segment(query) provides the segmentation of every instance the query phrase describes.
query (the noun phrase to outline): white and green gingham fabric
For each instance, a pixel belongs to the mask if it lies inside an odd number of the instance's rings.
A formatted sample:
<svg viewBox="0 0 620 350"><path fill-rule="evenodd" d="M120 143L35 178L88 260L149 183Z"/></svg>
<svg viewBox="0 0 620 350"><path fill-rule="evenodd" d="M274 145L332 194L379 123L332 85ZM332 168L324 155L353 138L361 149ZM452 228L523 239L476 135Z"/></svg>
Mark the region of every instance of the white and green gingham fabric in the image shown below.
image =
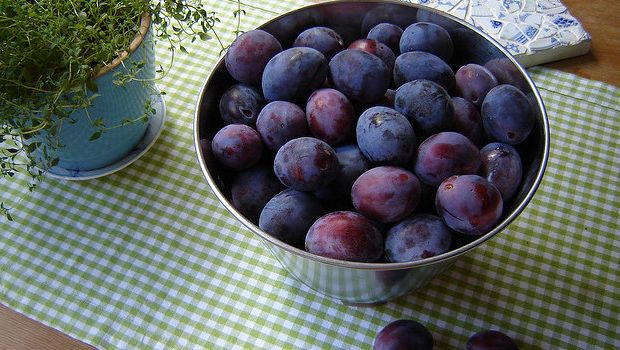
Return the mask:
<svg viewBox="0 0 620 350"><path fill-rule="evenodd" d="M398 318L416 319L427 326L435 337L436 349L463 349L467 338L476 331L489 328L501 330L515 338L521 349L620 349L620 312L619 175L620 89L542 67L529 70L548 108L552 139L550 159L544 181L532 202L515 222L488 243L463 258L427 286L397 300L375 307L350 307L317 294L288 275L256 236L243 227L220 205L203 178L196 160L192 137L193 110L202 82L220 55L221 46L214 40L190 45L188 55L177 56L174 68L159 86L165 91L168 117L162 134L152 149L132 165L104 178L81 182L46 179L32 192L18 182L0 184L3 200L13 207L14 222L0 221L0 303L102 349L369 349L378 329ZM249 29L304 2L272 0L243 5L242 29ZM221 20L218 32L225 43L233 40L235 2L213 0L212 7Z"/></svg>

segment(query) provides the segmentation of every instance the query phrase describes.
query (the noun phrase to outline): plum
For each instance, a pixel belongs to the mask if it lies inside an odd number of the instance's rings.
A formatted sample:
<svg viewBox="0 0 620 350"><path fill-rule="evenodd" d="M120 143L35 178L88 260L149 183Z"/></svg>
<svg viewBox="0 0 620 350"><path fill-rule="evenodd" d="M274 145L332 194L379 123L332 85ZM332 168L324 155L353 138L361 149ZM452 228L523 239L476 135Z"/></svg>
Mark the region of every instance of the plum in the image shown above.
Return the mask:
<svg viewBox="0 0 620 350"><path fill-rule="evenodd" d="M495 87L489 91L485 98L481 108L481 114L484 128L487 134L492 137L496 141L512 145L518 144L522 142L527 138L534 127L535 123L534 115L529 101L525 94L513 85L502 84Z"/></svg>
<svg viewBox="0 0 620 350"><path fill-rule="evenodd" d="M260 135L264 144L269 150L277 152L278 149L287 142L295 138L306 136L308 132L308 128L304 111L297 105L293 103L285 101L273 101L262 108L258 115L256 122L256 129Z"/></svg>
<svg viewBox="0 0 620 350"><path fill-rule="evenodd" d="M276 154L274 161L274 171L279 180L286 186L301 191L313 191L325 186L335 179L338 174L339 166L338 159L334 150L325 142L315 138L309 137L301 137L289 141L280 148Z"/></svg>
<svg viewBox="0 0 620 350"><path fill-rule="evenodd" d="M324 141L333 146L340 144L350 139L353 134L357 118L354 107L345 95L337 90L329 88L315 90L310 96L306 104L306 115L307 121L311 134L315 137Z"/></svg>
<svg viewBox="0 0 620 350"><path fill-rule="evenodd" d="M411 172L402 168L391 166L380 166L371 169L360 175L353 185L351 191L351 196L353 204L357 211L369 218L384 223L396 222L411 214L418 205L420 200L421 190L420 183L417 177Z"/></svg>
<svg viewBox="0 0 620 350"><path fill-rule="evenodd" d="M401 54L402 53L414 51L422 51L431 53L439 57L446 62L452 58L454 46L448 31L442 27L434 23L426 22L415 22L403 30L399 44Z"/></svg>
<svg viewBox="0 0 620 350"><path fill-rule="evenodd" d="M280 43L274 36L267 32L262 30L252 30L241 34L235 39L228 49L225 55L225 65L230 75L239 82L260 86L263 71L268 61L278 53L282 51L282 47Z"/></svg>
<svg viewBox="0 0 620 350"><path fill-rule="evenodd" d="M481 106L485 96L491 89L498 85L498 82L494 75L485 67L477 64L470 63L462 66L456 71L455 76L457 94L462 97L470 101L479 108Z"/></svg>
<svg viewBox="0 0 620 350"><path fill-rule="evenodd" d="M359 148L367 159L376 164L402 165L408 163L412 158L416 144L416 136L413 128L405 116L395 110L388 107L378 106L374 106L364 111L360 116L357 122L356 129L356 137Z"/></svg>
<svg viewBox="0 0 620 350"><path fill-rule="evenodd" d="M349 211L336 211L325 215L316 220L309 229L305 241L305 247L308 252L325 257L349 261L364 262L375 262L383 255L383 239L380 231L374 226L370 220L358 213Z"/></svg>
<svg viewBox="0 0 620 350"><path fill-rule="evenodd" d="M500 331L494 330L485 330L476 333L469 338L466 344L466 350L518 350L518 347L512 338Z"/></svg>
<svg viewBox="0 0 620 350"><path fill-rule="evenodd" d="M433 81L422 79L418 79L406 83L402 85L396 90L394 104L396 110L406 116L413 126L421 133L428 136L438 132L448 130L452 127L454 118L454 110L450 96L446 90L441 86Z"/></svg>
<svg viewBox="0 0 620 350"><path fill-rule="evenodd" d="M278 180L273 173L273 170L263 164L238 173L234 177L231 186L231 197L232 203L238 211L255 224L257 223L261 212L268 201L283 189L283 185Z"/></svg>
<svg viewBox="0 0 620 350"><path fill-rule="evenodd" d="M242 170L247 169L258 163L262 155L263 147L260 136L256 130L244 124L230 124L219 130L214 136L212 141L211 148L214 157L219 163L235 170Z"/></svg>
<svg viewBox="0 0 620 350"><path fill-rule="evenodd" d="M520 156L517 150L509 145L495 142L486 145L480 151L482 163L481 174L484 177L498 189L502 195L504 202L509 201L517 191L521 182L523 173L522 165Z"/></svg>
<svg viewBox="0 0 620 350"><path fill-rule="evenodd" d="M278 100L293 102L305 102L309 95L315 90L323 84L327 75L327 61L324 55L315 49L307 47L294 47L285 50L275 55L265 66L262 77L262 89L264 98L270 102Z"/></svg>
<svg viewBox="0 0 620 350"><path fill-rule="evenodd" d="M404 349L427 350L432 350L434 343L433 337L429 330L422 324L416 321L407 319L399 319L388 324L377 333L373 345L373 350L389 350Z"/></svg>
<svg viewBox="0 0 620 350"><path fill-rule="evenodd" d="M481 164L480 152L476 146L466 137L456 132L442 132L431 136L421 143L417 151L414 167L414 171L421 181L432 186L436 186L448 177L453 175L476 174Z"/></svg>
<svg viewBox="0 0 620 350"><path fill-rule="evenodd" d="M303 249L306 234L311 225L321 216L325 213L323 207L318 200L308 193L298 191L291 189L285 189L277 194L268 201L261 212L259 219L259 227L268 234L288 244L298 248Z"/></svg>
<svg viewBox="0 0 620 350"><path fill-rule="evenodd" d="M382 22L378 24L371 28L367 35L367 39L373 39L383 43L389 47L393 51L394 55L400 52L399 44L403 29L395 24Z"/></svg>
<svg viewBox="0 0 620 350"><path fill-rule="evenodd" d="M251 85L243 84L235 84L227 89L222 95L220 99L219 106L220 115L223 121L227 124L245 124L254 128L258 116L265 103L265 102L259 90Z"/></svg>
<svg viewBox="0 0 620 350"><path fill-rule="evenodd" d="M391 77L391 73L389 69L382 59L365 51L357 49L346 49L335 55L329 62L329 77L335 88L343 93L350 98L356 101L366 103L373 103L382 99L386 91L389 87Z"/></svg>
<svg viewBox="0 0 620 350"><path fill-rule="evenodd" d="M449 250L452 240L452 234L450 230L438 216L426 214L416 214L398 223L389 229L386 236L385 243L386 256L389 261L394 262L404 262L420 260L442 254Z"/></svg>
<svg viewBox="0 0 620 350"><path fill-rule="evenodd" d="M500 191L488 181L477 175L455 175L448 178L441 183L437 190L436 197L436 207L439 215L449 228L464 234L478 236L485 234L497 224L501 218L503 207L503 203Z"/></svg>

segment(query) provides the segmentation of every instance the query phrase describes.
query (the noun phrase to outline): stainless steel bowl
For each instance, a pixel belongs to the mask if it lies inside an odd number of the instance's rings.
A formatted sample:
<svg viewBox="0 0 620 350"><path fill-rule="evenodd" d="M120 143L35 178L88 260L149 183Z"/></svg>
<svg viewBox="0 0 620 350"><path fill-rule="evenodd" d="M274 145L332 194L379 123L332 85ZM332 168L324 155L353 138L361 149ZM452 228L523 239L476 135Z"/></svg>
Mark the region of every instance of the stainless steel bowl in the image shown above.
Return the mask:
<svg viewBox="0 0 620 350"><path fill-rule="evenodd" d="M359 38L373 25L381 21L396 23L403 28L416 21L431 21L441 25L449 31L455 44L455 54L450 63L454 69L465 63L483 64L494 59L504 60L508 68L522 78L522 89L530 99L535 111L537 123L535 129L520 151L524 165L524 178L519 192L514 200L506 208L501 222L486 234L446 253L419 261L404 263L365 263L341 261L314 255L286 244L264 232L237 211L232 205L229 196L229 176L203 152L200 143L202 139L210 139L222 125L218 110L219 98L225 89L234 82L227 72L222 58L205 80L196 105L194 124L194 141L199 164L209 185L223 205L245 226L260 237L286 270L296 278L317 292L342 301L347 304L376 304L401 296L425 285L437 275L451 266L457 258L471 251L496 235L512 222L525 208L532 198L541 182L547 161L549 149L549 126L543 102L534 84L525 71L509 53L490 37L463 21L421 6L397 1L334 1L307 6L287 13L258 27L269 32L279 39L285 47L290 45L298 33L307 28L319 25L334 28L347 43Z"/></svg>

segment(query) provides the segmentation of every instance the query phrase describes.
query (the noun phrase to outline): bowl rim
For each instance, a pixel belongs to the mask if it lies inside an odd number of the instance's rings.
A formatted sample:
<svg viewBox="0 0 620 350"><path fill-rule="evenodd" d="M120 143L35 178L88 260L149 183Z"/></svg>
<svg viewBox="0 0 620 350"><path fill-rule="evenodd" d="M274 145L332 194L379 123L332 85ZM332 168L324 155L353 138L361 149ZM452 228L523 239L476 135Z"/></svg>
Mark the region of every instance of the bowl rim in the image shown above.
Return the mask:
<svg viewBox="0 0 620 350"><path fill-rule="evenodd" d="M237 210L218 187L207 166L200 144L200 114L203 97L215 73L224 63L225 50L210 70L200 89L194 111L193 132L195 153L202 172L209 186L219 200L231 214L252 232L258 235L265 241L295 255L328 265L345 268L380 271L410 269L447 261L469 252L486 242L504 229L518 217L533 198L542 181L547 166L550 149L550 130L548 116L541 95L533 81L525 69L511 53L492 37L465 21L452 15L423 5L396 0L328 0L295 8L262 23L253 29L260 29L284 17L316 7L321 7L344 3L355 3L392 4L426 10L448 18L471 30L491 43L507 58L511 61L525 79L535 98L541 116L538 122L542 122L542 131L541 140L543 148L543 153L532 184L523 198L513 209L511 213L505 217L490 231L467 244L439 255L419 260L408 262L359 262L340 260L316 255L290 245L268 234L246 218Z"/></svg>

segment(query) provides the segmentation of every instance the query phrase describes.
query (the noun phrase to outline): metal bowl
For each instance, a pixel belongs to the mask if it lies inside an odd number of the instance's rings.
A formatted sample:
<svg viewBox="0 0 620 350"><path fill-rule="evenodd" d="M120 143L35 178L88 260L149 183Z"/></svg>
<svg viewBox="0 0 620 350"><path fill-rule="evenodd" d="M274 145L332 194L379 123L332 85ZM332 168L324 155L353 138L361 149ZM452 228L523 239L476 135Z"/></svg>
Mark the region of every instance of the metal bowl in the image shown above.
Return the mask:
<svg viewBox="0 0 620 350"><path fill-rule="evenodd" d="M524 166L524 177L519 191L513 200L506 206L501 220L488 234L472 238L447 253L417 261L404 263L364 263L343 261L317 256L291 246L271 236L252 223L233 207L229 198L230 174L213 162L200 145L203 139L210 140L223 125L218 112L219 98L226 88L235 82L227 72L222 58L207 77L197 100L194 123L194 140L198 161L207 182L217 197L230 213L251 231L260 237L282 266L300 281L319 293L342 301L347 304L376 304L401 296L425 285L437 275L451 266L456 259L486 242L505 228L523 211L534 195L542 180L549 152L549 126L543 102L534 84L525 71L507 51L491 38L466 22L422 6L396 1L336 1L311 5L289 12L266 23L258 28L268 31L281 41L283 47L290 46L296 35L305 29L319 25L333 28L342 36L346 44L361 37L375 24L382 22L392 22L404 28L416 21L434 22L441 25L450 32L455 46L454 57L449 63L455 69L466 63L483 64L491 60L502 60L506 72L512 72L520 81L521 88L531 101L537 120L535 129L524 143L518 146Z"/></svg>

